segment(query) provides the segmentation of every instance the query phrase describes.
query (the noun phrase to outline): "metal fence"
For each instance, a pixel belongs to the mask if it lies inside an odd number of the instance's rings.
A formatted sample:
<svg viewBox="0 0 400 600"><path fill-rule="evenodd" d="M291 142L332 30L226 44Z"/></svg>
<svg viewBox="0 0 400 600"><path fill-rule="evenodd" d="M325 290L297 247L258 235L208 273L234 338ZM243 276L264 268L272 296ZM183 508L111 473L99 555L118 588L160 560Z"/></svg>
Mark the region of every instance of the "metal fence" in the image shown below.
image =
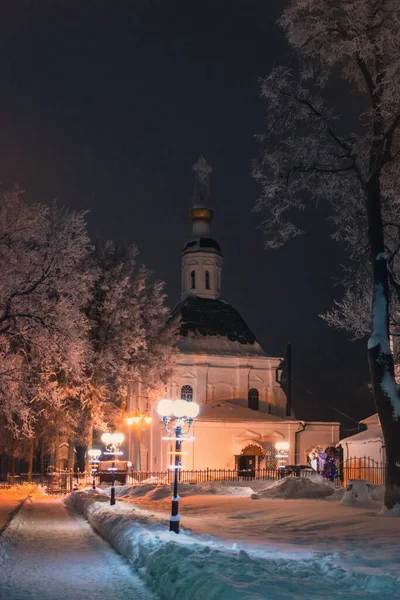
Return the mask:
<svg viewBox="0 0 400 600"><path fill-rule="evenodd" d="M312 469L302 469L299 467L289 467L285 469L251 469L247 470L225 469L183 470L179 471L179 481L182 483L198 483L223 481L232 482L258 480L276 480L290 475L305 476L311 476L313 472ZM147 483L157 484L172 483L174 476L174 470L162 471L137 471L133 470L128 473L127 483L138 483L142 484Z"/></svg>
<svg viewBox="0 0 400 600"><path fill-rule="evenodd" d="M52 494L65 494L70 492L77 487L91 483L92 479L91 473L79 472L76 473L64 471L55 471L44 475L33 473L30 478L28 473L23 473L12 476L9 475L4 481L0 481L0 487L9 487L13 485L21 485L27 483L32 483L46 487L47 493Z"/></svg>
<svg viewBox="0 0 400 600"><path fill-rule="evenodd" d="M339 466L338 472L339 478L339 484L346 486L348 479L354 479L367 480L374 485L385 485L385 463L376 461L369 457L363 456L365 457L352 457L344 461Z"/></svg>

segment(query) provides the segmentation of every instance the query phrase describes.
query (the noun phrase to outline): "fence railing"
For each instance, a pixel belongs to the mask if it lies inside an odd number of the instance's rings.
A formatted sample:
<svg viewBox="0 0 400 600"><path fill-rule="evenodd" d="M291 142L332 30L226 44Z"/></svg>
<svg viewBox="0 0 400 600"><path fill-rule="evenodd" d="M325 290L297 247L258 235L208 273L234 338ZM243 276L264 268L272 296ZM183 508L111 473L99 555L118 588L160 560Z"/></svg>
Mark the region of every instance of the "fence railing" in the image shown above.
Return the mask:
<svg viewBox="0 0 400 600"><path fill-rule="evenodd" d="M92 480L91 474L83 472L77 472L55 471L45 475L33 473L30 478L28 473L21 473L13 476L9 475L4 481L0 481L0 487L9 487L13 485L21 485L25 483L31 483L46 486L48 493L68 493L78 486L78 487L84 484L89 484Z"/></svg>
<svg viewBox="0 0 400 600"><path fill-rule="evenodd" d="M348 479L358 479L367 480L374 485L385 485L385 463L376 461L369 457L363 456L365 457L352 457L344 461L339 466L339 478L343 485L346 486Z"/></svg>
<svg viewBox="0 0 400 600"><path fill-rule="evenodd" d="M309 476L313 473L312 469L302 469L294 467L290 467L285 469L251 469L247 470L227 469L179 470L179 481L182 483L198 483L223 481L232 482L258 480L276 480L290 475ZM127 483L136 483L143 484L148 483L157 484L172 483L174 476L174 470L162 471L140 471L132 470L128 472Z"/></svg>
<svg viewBox="0 0 400 600"><path fill-rule="evenodd" d="M183 483L232 482L263 480L277 480L284 477L291 476L312 477L315 473L314 469L295 466L288 466L283 469L250 469L246 470L230 469L218 469L184 470L179 471L179 481ZM338 476L335 480L336 486L346 486L348 479L362 479L367 480L374 485L385 485L385 464L368 457L351 457L338 465ZM68 493L84 484L89 486L92 481L92 474L81 472L76 473L61 471L45 475L33 474L31 478L31 482L46 486L48 493ZM142 471L130 470L115 474L116 483L128 484L164 484L173 482L174 470L160 471ZM4 481L0 481L0 488L11 485L27 483L29 478L27 472L14 476L10 476ZM110 474L98 473L96 480L97 484L111 484Z"/></svg>

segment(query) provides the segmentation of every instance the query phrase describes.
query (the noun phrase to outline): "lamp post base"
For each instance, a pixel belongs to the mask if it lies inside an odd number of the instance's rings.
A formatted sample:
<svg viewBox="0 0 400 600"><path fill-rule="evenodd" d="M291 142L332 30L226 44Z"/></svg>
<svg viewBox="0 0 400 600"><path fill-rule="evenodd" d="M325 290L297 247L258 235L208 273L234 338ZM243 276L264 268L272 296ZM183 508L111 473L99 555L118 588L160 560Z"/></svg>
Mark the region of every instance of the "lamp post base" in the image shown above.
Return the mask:
<svg viewBox="0 0 400 600"><path fill-rule="evenodd" d="M111 489L110 504L111 505L115 505L116 500L115 499L115 489L114 485Z"/></svg>
<svg viewBox="0 0 400 600"><path fill-rule="evenodd" d="M180 515L178 514L174 516L171 516L169 526L169 530L174 532L177 534L181 533L180 532Z"/></svg>

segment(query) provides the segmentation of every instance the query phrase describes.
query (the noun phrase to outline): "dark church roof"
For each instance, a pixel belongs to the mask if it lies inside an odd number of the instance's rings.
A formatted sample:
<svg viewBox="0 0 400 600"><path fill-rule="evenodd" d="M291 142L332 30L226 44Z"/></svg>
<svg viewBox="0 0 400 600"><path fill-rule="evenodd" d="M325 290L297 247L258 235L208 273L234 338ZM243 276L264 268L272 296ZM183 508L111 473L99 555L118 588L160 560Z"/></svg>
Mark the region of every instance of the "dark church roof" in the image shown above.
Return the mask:
<svg viewBox="0 0 400 600"><path fill-rule="evenodd" d="M227 343L203 345L204 351L209 347L210 353L219 352L218 348L226 354L236 353L235 348L242 354L248 352L266 356L254 335L236 310L230 305L218 299L209 299L196 296L188 296L175 307L170 318L181 318L180 334L182 339L189 338L193 341L208 340L212 342L213 337L223 342L224 338ZM197 344L193 351L202 349Z"/></svg>
<svg viewBox="0 0 400 600"><path fill-rule="evenodd" d="M209 250L214 252L216 251L222 255L222 253L219 245L214 239L207 237L199 237L195 238L192 238L186 242L182 252L184 253L186 252L205 251L205 252Z"/></svg>

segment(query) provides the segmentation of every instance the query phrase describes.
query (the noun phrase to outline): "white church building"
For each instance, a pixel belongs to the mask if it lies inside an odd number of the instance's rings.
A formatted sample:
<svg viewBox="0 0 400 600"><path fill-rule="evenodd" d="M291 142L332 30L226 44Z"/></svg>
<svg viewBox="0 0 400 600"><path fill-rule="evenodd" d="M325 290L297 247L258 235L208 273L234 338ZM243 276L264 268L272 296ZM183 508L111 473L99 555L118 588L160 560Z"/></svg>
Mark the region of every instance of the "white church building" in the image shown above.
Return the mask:
<svg viewBox="0 0 400 600"><path fill-rule="evenodd" d="M181 268L181 300L174 309L171 318L180 319L179 352L173 372L165 388L165 398L193 400L200 405L200 412L192 427L193 441L183 443L183 468L191 470L208 469L233 469L276 468L276 443L287 442L283 446L288 448L287 464L307 464L309 454L316 447L324 448L337 445L339 438L339 422L300 421L293 415L286 417L286 397L276 378L276 371L282 361L281 357L269 355L260 344L239 313L221 298L223 266L223 255L219 244L210 234L213 212L209 207L209 186L208 179L211 169L202 157L195 166L196 180L193 206L191 210L192 234L183 246ZM134 467L140 463L142 471L165 471L171 463L172 442L165 439L164 424L151 405L152 424L142 427L140 449L140 462L135 455L138 445L132 442L129 454ZM132 408L144 409L138 397Z"/></svg>

